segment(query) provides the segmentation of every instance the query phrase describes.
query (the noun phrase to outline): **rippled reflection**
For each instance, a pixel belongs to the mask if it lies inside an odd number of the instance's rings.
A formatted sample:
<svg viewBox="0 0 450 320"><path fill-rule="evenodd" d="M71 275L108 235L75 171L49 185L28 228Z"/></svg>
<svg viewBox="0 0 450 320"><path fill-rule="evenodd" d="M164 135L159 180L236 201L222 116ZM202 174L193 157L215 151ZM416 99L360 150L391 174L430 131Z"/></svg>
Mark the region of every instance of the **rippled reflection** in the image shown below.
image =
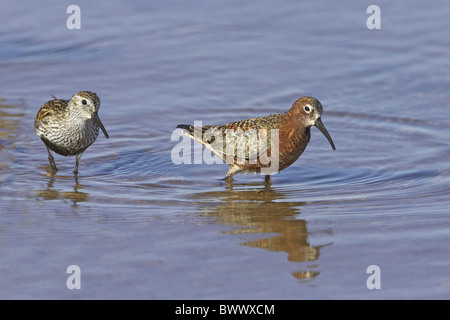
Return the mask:
<svg viewBox="0 0 450 320"><path fill-rule="evenodd" d="M2 170L6 167L8 162L11 161L10 156L11 156L8 150L12 148L12 142L17 135L20 131L20 118L23 117L23 113L18 111L19 107L13 104L6 104L4 99L0 97L0 170Z"/></svg>
<svg viewBox="0 0 450 320"><path fill-rule="evenodd" d="M80 202L86 202L89 198L89 194L80 191L85 187L79 183L78 177L73 178L73 177L57 177L63 179L74 179L73 191L59 191L55 186L56 176L53 174L51 174L48 179L47 188L43 190L37 190L37 196L42 199L47 200L55 200L60 199L69 200L74 208Z"/></svg>
<svg viewBox="0 0 450 320"><path fill-rule="evenodd" d="M231 184L227 184L225 190L208 192L196 195L200 203L208 202L206 214L219 218L219 222L232 226L232 230L225 232L229 234L265 234L257 239L242 242L246 246L277 252L286 252L288 261L296 262L317 261L322 246L313 246L309 243L307 225L306 220L298 218L301 208L306 203L287 201L288 196L276 190L271 184L267 184L262 187L258 184L253 185L249 184L238 186ZM296 279L306 279L316 277L320 272L312 270L302 270L291 273ZM319 265L316 264L307 268L315 268Z"/></svg>

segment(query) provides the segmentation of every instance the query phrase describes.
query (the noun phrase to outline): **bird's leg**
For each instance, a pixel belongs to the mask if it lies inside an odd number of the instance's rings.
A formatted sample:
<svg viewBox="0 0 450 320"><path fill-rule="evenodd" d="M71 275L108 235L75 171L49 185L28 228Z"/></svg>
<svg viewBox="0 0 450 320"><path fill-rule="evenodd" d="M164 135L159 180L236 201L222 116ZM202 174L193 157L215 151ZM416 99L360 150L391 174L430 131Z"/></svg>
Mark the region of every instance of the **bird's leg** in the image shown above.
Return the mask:
<svg viewBox="0 0 450 320"><path fill-rule="evenodd" d="M265 182L266 184L271 182L271 176L269 175L265 175Z"/></svg>
<svg viewBox="0 0 450 320"><path fill-rule="evenodd" d="M233 176L232 175L228 175L224 177L223 180L228 183L232 183L234 180Z"/></svg>
<svg viewBox="0 0 450 320"><path fill-rule="evenodd" d="M78 175L78 170L79 162L83 153L82 152L76 155L76 163L75 168L73 172L76 175Z"/></svg>
<svg viewBox="0 0 450 320"><path fill-rule="evenodd" d="M49 148L47 147L46 146L48 153L48 159L50 163L52 169L56 171L57 169L54 159Z"/></svg>
<svg viewBox="0 0 450 320"><path fill-rule="evenodd" d="M236 173L238 173L242 171L242 169L236 166L230 166L230 168L224 180L230 182L234 180L233 177Z"/></svg>

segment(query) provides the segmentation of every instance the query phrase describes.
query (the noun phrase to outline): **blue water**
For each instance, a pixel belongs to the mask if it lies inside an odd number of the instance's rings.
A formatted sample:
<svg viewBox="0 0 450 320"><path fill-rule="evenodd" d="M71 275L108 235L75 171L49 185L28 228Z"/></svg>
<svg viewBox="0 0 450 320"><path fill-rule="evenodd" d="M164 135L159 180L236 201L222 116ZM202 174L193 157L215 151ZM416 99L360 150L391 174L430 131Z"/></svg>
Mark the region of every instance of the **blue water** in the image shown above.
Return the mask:
<svg viewBox="0 0 450 320"><path fill-rule="evenodd" d="M450 68L449 7L445 1L378 1L381 12L381 30L369 30L366 25L368 2L330 3L322 0L306 3L295 1L196 1L76 2L81 10L81 30L70 30L66 27L68 0L60 3L5 0L2 4L0 40L0 299L252 299L450 299L450 236L449 163L450 110L449 106ZM323 120L337 147L334 152L324 136L314 128L307 150L292 166L273 177L271 186L264 185L262 176L240 175L232 186L221 181L228 169L226 165L188 164L175 165L171 160L172 132L178 123L223 124L235 120L287 111L295 100L304 95L317 97L324 106ZM52 175L44 145L34 133L33 124L38 108L52 97L67 99L80 90L96 91L102 102L99 114L111 138L100 137L83 155L77 180L72 174L75 158L54 157L60 170ZM68 290L66 267L74 264L80 266L82 290ZM379 265L381 272L381 289L369 290L366 285L369 265Z"/></svg>

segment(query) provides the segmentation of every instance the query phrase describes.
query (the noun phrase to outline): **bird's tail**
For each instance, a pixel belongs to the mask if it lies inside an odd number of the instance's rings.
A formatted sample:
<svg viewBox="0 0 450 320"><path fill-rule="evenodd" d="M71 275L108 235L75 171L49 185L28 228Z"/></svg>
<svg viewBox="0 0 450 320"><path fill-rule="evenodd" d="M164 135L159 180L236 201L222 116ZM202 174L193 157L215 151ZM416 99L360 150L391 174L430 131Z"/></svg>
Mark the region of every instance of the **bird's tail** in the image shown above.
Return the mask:
<svg viewBox="0 0 450 320"><path fill-rule="evenodd" d="M186 130L187 131L190 133L192 133L194 129L195 128L191 125L190 125L181 124L177 125L177 128Z"/></svg>

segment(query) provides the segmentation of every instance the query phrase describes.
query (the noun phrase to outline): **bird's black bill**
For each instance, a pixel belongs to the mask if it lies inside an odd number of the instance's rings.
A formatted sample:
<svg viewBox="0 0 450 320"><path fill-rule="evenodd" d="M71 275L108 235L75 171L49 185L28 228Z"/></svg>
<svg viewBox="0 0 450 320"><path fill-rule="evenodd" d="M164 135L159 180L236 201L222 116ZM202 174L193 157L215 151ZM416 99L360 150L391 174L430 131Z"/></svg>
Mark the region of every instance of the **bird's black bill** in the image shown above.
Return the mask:
<svg viewBox="0 0 450 320"><path fill-rule="evenodd" d="M94 121L100 128L104 134L107 139L109 139L109 136L98 115L97 113L93 113L92 118Z"/></svg>
<svg viewBox="0 0 450 320"><path fill-rule="evenodd" d="M335 146L332 139L327 130L322 122L320 117L316 119L314 126L318 128L325 136L331 145L334 151L335 150L336 150Z"/></svg>

